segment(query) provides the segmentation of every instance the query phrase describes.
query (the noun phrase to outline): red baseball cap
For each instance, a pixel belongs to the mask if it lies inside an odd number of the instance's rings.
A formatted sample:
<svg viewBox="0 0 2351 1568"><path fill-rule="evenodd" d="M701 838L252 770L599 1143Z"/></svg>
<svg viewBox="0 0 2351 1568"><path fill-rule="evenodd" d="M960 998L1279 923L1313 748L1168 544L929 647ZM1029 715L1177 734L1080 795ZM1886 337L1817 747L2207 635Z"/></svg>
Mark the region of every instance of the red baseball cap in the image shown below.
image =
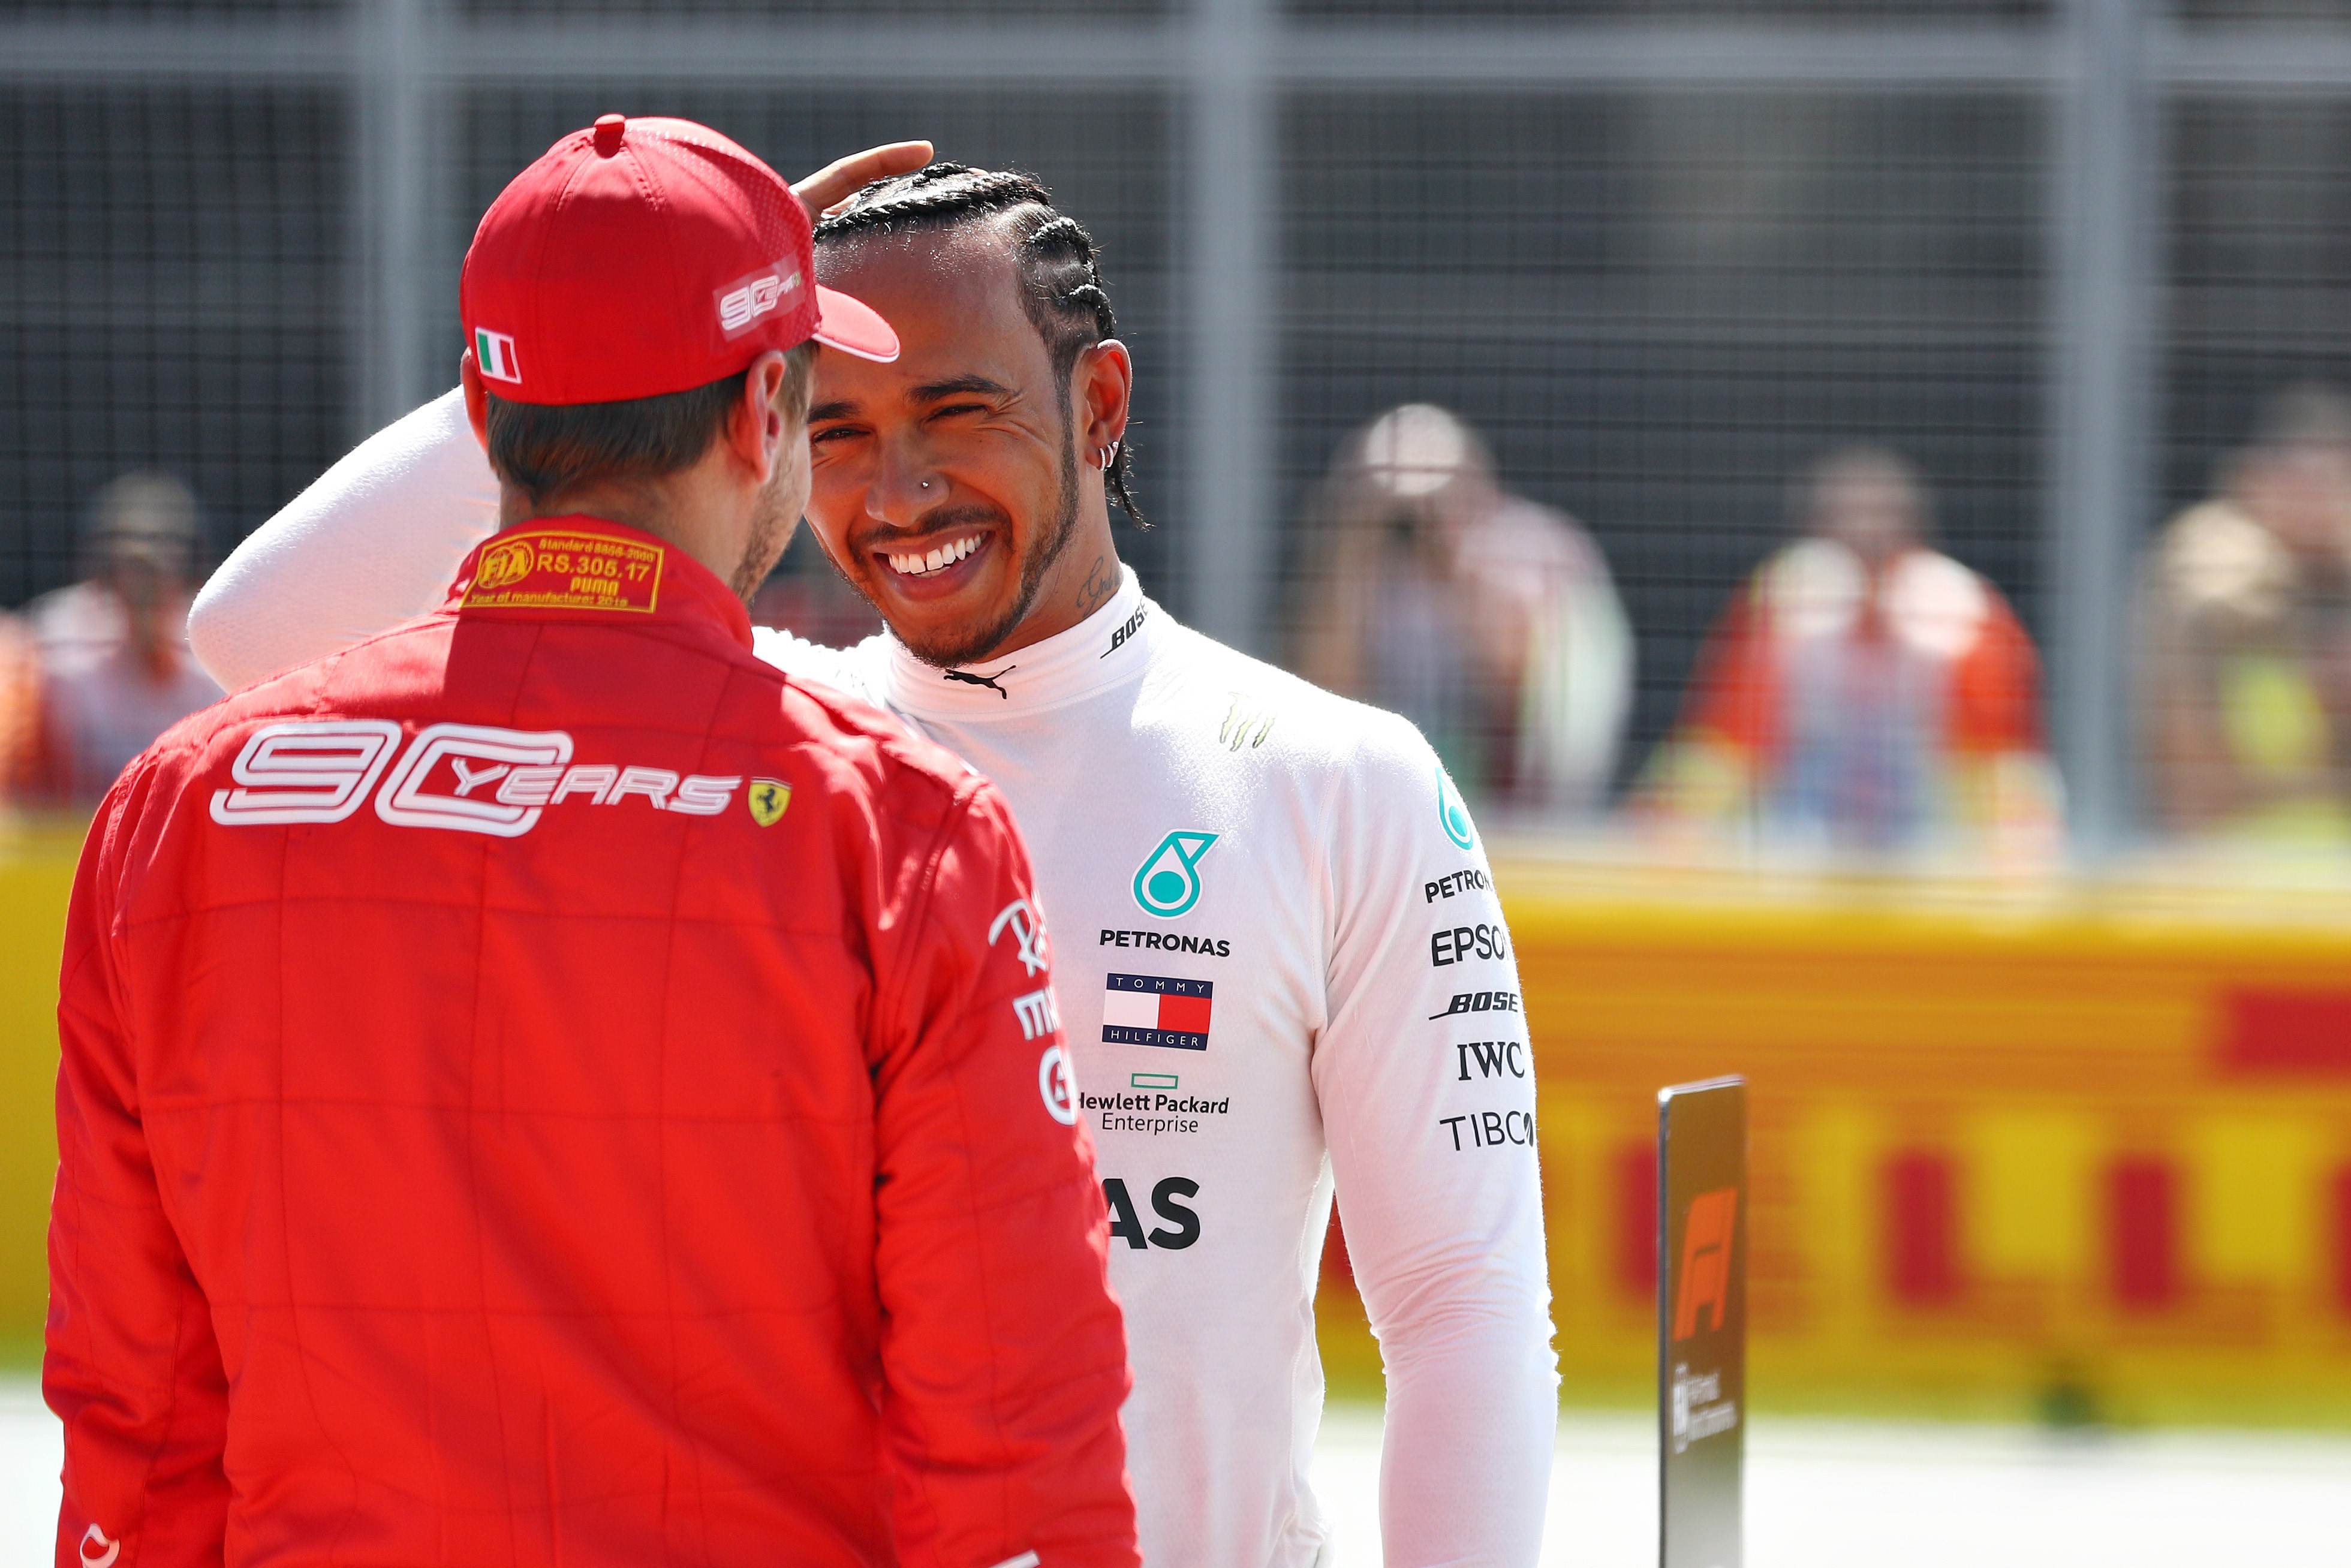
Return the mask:
<svg viewBox="0 0 2351 1568"><path fill-rule="evenodd" d="M481 373L498 397L525 403L569 404L625 401L685 391L738 372L767 350L787 350L810 339L872 361L894 361L900 345L888 322L858 299L815 285L810 219L786 183L760 160L721 134L689 120L611 115L559 141L508 184L486 213L464 262L460 314Z"/></svg>

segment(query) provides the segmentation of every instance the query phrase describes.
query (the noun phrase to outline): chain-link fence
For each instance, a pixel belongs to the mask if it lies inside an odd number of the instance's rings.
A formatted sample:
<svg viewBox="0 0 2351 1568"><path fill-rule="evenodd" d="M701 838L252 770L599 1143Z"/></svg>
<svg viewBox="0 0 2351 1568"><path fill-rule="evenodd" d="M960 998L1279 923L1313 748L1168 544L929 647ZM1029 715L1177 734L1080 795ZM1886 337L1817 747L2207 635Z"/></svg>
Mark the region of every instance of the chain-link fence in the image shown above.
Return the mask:
<svg viewBox="0 0 2351 1568"><path fill-rule="evenodd" d="M0 7L0 604L70 581L91 497L120 472L155 467L187 479L223 551L359 435L452 381L456 265L475 216L503 182L557 135L610 110L704 119L794 174L870 141L924 135L963 162L1032 168L1095 233L1139 371L1134 438L1157 530L1121 537L1150 590L1202 628L1413 714L1498 811L1740 822L1890 844L1942 818L2024 831L2066 806L2078 844L2111 846L2144 825L2335 831L2351 737L2351 423L2323 389L2351 379L2351 5L2285 0L1951 0L1943 4L1434 0L1027 0L1016 5L374 0L13 4ZM2153 542L2171 513L2215 496L2219 506Z"/></svg>

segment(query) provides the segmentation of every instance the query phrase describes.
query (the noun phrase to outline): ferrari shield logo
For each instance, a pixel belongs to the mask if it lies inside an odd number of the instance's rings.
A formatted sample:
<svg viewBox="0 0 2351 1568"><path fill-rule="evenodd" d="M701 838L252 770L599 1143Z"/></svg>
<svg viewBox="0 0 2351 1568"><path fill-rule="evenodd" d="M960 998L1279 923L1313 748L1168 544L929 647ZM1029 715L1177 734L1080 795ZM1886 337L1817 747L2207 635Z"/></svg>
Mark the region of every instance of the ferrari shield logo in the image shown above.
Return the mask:
<svg viewBox="0 0 2351 1568"><path fill-rule="evenodd" d="M762 827L771 826L784 815L791 796L791 786L774 779L754 779L746 799L748 809L755 821Z"/></svg>

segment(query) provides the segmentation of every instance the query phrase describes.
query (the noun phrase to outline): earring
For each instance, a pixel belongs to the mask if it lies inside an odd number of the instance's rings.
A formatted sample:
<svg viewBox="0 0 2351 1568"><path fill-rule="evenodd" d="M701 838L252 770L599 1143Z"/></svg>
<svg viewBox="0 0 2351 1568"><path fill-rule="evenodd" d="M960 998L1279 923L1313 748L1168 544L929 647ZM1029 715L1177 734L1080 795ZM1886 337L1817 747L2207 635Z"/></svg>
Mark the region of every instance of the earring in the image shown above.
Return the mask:
<svg viewBox="0 0 2351 1568"><path fill-rule="evenodd" d="M1119 448L1119 443L1112 442L1099 451L1099 465L1106 472L1110 469L1115 461Z"/></svg>

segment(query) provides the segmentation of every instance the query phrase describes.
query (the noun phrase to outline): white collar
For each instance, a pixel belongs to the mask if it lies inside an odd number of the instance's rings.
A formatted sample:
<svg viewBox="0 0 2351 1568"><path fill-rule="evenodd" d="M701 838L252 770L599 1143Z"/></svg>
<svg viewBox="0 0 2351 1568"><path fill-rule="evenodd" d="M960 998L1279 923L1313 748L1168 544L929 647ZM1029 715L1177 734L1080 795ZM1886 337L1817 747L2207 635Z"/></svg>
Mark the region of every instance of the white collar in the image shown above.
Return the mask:
<svg viewBox="0 0 2351 1568"><path fill-rule="evenodd" d="M887 690L890 706L922 718L956 720L982 719L1029 713L1088 695L1139 674L1145 664L1144 652L1165 613L1144 595L1132 568L1121 566L1121 586L1109 601L1072 628L997 658L947 671L916 659L894 637L890 640Z"/></svg>

